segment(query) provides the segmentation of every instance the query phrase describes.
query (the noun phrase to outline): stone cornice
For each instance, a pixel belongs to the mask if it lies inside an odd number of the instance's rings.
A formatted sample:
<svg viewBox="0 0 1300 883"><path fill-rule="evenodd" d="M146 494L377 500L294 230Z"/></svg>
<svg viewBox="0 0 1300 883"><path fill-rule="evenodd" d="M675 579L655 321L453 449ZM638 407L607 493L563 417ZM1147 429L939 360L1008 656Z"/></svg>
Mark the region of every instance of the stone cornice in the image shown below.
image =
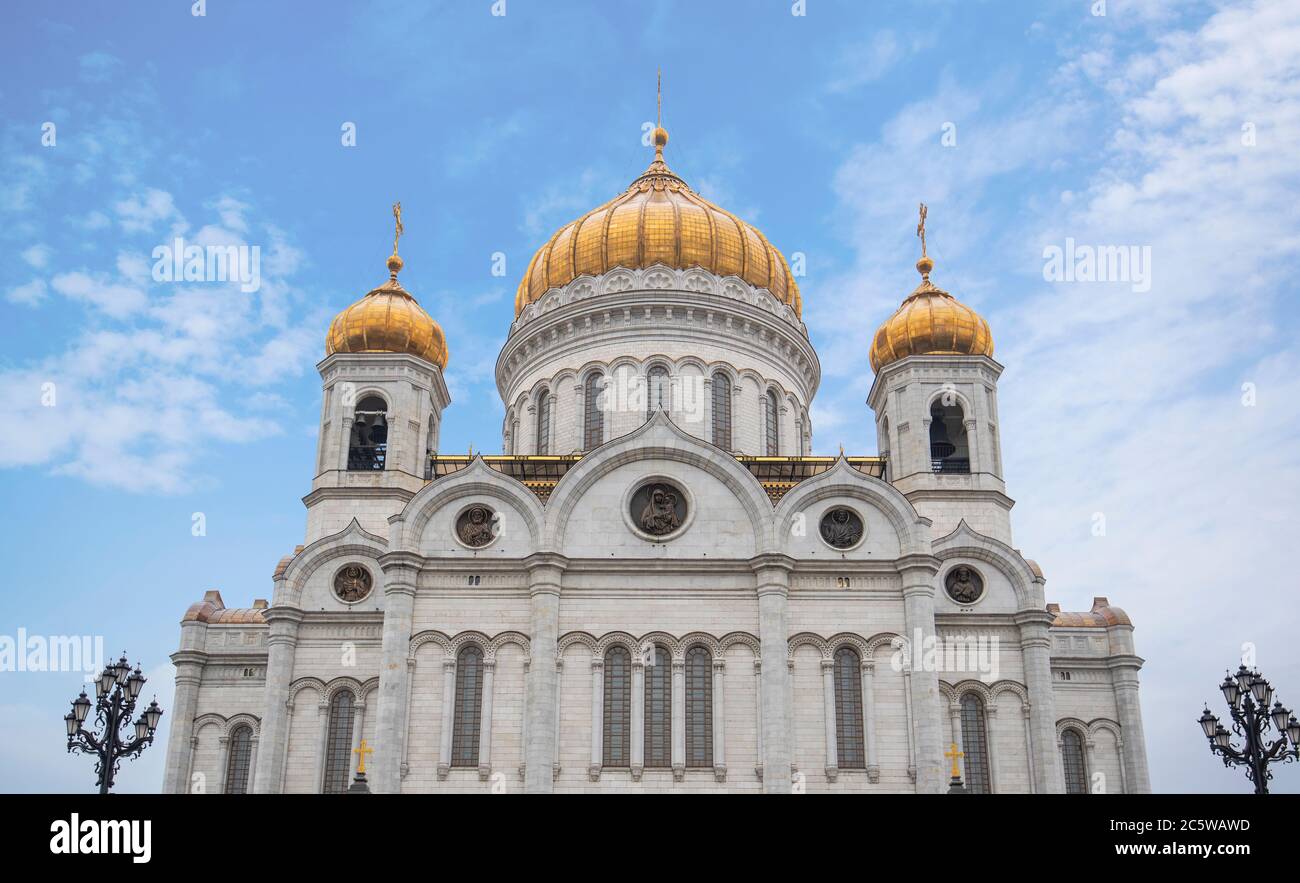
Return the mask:
<svg viewBox="0 0 1300 883"><path fill-rule="evenodd" d="M1014 507L1015 501L1004 493L994 490L955 488L922 488L902 491L905 497L914 504L918 501L932 501L991 502L1008 510ZM890 479L896 484L911 476L897 476ZM934 473L918 472L912 474L930 476ZM977 473L991 476L996 477L993 473Z"/></svg>
<svg viewBox="0 0 1300 883"><path fill-rule="evenodd" d="M1128 669L1139 670L1144 664L1145 660L1141 657L1130 654L1118 654L1107 657L1107 667L1113 669Z"/></svg>
<svg viewBox="0 0 1300 883"><path fill-rule="evenodd" d="M531 570L542 567L554 567L564 571L570 566L570 559L556 552L548 551L538 551L524 558L522 563L526 570Z"/></svg>
<svg viewBox="0 0 1300 883"><path fill-rule="evenodd" d="M175 665L179 666L183 664L195 664L201 666L205 665L209 659L209 652L190 649L182 649L171 654L170 658Z"/></svg>
<svg viewBox="0 0 1300 883"><path fill-rule="evenodd" d="M788 555L781 553L762 553L747 560L752 571L756 573L764 569L773 568L783 571L788 575L794 571L796 563L795 559Z"/></svg>
<svg viewBox="0 0 1300 883"><path fill-rule="evenodd" d="M285 605L274 605L264 609L262 615L268 625L281 621L297 624L302 622L305 614L302 609Z"/></svg>
<svg viewBox="0 0 1300 883"><path fill-rule="evenodd" d="M418 491L405 488L386 486L327 486L315 489L302 498L303 505L309 508L325 499L398 499L405 505ZM423 477L399 470L385 470L385 474L390 476L399 473L407 476L423 485L425 481ZM331 472L342 472L346 470L328 469L316 477Z"/></svg>
<svg viewBox="0 0 1300 883"><path fill-rule="evenodd" d="M973 369L983 373L989 385L994 385L1004 369L1002 365L989 356L947 355L911 355L886 366L875 377L866 402L876 413L880 412L886 390L895 385L902 385L911 380L931 379L952 380L954 372L964 369Z"/></svg>
<svg viewBox="0 0 1300 883"><path fill-rule="evenodd" d="M452 401L440 367L407 353L334 353L321 360L316 367L323 381L328 384L334 374L347 371L349 367L364 367L367 372L384 370L401 376L403 380L440 398L444 408Z"/></svg>
<svg viewBox="0 0 1300 883"><path fill-rule="evenodd" d="M1053 614L1045 610L1033 609L1024 609L1016 612L1013 616L1013 620L1017 626L1034 625L1041 625L1046 629L1050 628L1055 618Z"/></svg>

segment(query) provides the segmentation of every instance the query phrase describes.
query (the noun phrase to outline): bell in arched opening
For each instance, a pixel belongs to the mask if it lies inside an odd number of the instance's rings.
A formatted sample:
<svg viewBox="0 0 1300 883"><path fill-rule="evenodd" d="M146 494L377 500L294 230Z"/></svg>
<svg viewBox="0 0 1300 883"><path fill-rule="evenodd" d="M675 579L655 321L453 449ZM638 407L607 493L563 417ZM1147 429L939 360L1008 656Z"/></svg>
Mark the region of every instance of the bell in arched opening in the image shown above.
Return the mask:
<svg viewBox="0 0 1300 883"><path fill-rule="evenodd" d="M961 474L970 472L970 463L963 412L959 403L944 404L942 397L932 403L930 411L930 442L932 470L937 473L954 473Z"/></svg>
<svg viewBox="0 0 1300 883"><path fill-rule="evenodd" d="M381 397L371 395L364 398L358 403L354 412L354 423L349 443L348 470L355 471L383 470L385 466L387 434L387 405Z"/></svg>

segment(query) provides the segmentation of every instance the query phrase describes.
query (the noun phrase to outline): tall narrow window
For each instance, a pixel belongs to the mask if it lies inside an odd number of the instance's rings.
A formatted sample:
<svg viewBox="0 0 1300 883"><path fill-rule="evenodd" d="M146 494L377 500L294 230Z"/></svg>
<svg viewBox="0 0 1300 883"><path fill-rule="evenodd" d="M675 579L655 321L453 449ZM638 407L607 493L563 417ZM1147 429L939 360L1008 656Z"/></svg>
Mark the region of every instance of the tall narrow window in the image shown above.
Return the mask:
<svg viewBox="0 0 1300 883"><path fill-rule="evenodd" d="M991 793L991 788L988 761L988 747L984 704L981 698L974 693L965 693L961 699L961 732L966 774L965 787L969 793Z"/></svg>
<svg viewBox="0 0 1300 883"><path fill-rule="evenodd" d="M364 398L356 405L348 452L348 470L353 471L383 470L385 465L387 433L386 403L381 397L371 395Z"/></svg>
<svg viewBox="0 0 1300 883"><path fill-rule="evenodd" d="M478 767L479 749L483 676L483 653L476 645L469 645L461 650L457 658L452 752L451 765L458 767Z"/></svg>
<svg viewBox="0 0 1300 883"><path fill-rule="evenodd" d="M626 767L630 765L631 657L626 648L617 646L609 649L605 656L604 666L603 711L603 765L610 767Z"/></svg>
<svg viewBox="0 0 1300 883"><path fill-rule="evenodd" d="M1062 754L1065 776L1066 792L1070 794L1087 794L1087 779L1084 752L1081 737L1076 729L1066 729L1062 736Z"/></svg>
<svg viewBox="0 0 1300 883"><path fill-rule="evenodd" d="M549 391L543 390L538 397L536 409L537 415L537 426L536 453L543 455L549 454L550 448L552 397Z"/></svg>
<svg viewBox="0 0 1300 883"><path fill-rule="evenodd" d="M652 664L646 667L645 677L644 750L644 763L647 768L665 768L671 766L671 719L672 711L671 682L671 660L667 651L662 647L656 645L652 657Z"/></svg>
<svg viewBox="0 0 1300 883"><path fill-rule="evenodd" d="M245 725L240 725L234 729L229 738L229 757L227 765L224 794L247 794L251 758L252 740L252 727Z"/></svg>
<svg viewBox="0 0 1300 883"><path fill-rule="evenodd" d="M668 369L660 364L650 368L647 377L647 420L658 410L670 411L670 383Z"/></svg>
<svg viewBox="0 0 1300 883"><path fill-rule="evenodd" d="M590 451L604 443L604 417L601 394L603 389L603 377L597 373L592 373L586 380L584 386L584 449Z"/></svg>
<svg viewBox="0 0 1300 883"><path fill-rule="evenodd" d="M327 731L326 762L323 793L345 793L347 789L352 747L353 721L353 695L342 689L330 701Z"/></svg>
<svg viewBox="0 0 1300 883"><path fill-rule="evenodd" d="M712 656L704 646L696 646L687 652L685 660L685 711L686 767L712 767Z"/></svg>
<svg viewBox="0 0 1300 883"><path fill-rule="evenodd" d="M770 389L764 397L764 426L766 439L765 452L768 456L777 456L779 452L778 418L779 408L776 392Z"/></svg>
<svg viewBox="0 0 1300 883"><path fill-rule="evenodd" d="M849 647L842 647L835 653L833 675L835 702L837 749L837 766L841 769L865 769L865 757L863 735L863 705L860 658L855 650Z"/></svg>
<svg viewBox="0 0 1300 883"><path fill-rule="evenodd" d="M732 450L732 397L731 382L728 375L719 371L712 376L712 443L725 450Z"/></svg>

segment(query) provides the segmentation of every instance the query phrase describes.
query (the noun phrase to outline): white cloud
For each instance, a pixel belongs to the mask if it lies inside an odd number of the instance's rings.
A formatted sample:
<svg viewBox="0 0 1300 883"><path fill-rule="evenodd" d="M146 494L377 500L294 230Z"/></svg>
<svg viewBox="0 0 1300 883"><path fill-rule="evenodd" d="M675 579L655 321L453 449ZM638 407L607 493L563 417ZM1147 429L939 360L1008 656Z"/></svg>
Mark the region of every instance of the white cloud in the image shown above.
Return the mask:
<svg viewBox="0 0 1300 883"><path fill-rule="evenodd" d="M270 241L270 258L263 263L262 288L256 293L241 292L237 283L162 283L153 281L151 258L127 247L105 258L112 270L75 269L55 275L48 285L55 293L95 308L95 317L80 334L73 333L65 349L0 373L0 405L33 431L0 450L0 466L33 466L98 484L144 493L179 493L210 482L200 463L212 445L247 442L281 430L274 421L252 416L251 400L262 410L282 399L268 386L302 372L322 345L314 312L306 321L290 322L299 298L286 273L299 267L303 258L279 229L254 224L250 206L217 199L210 208ZM116 206L123 223L151 228L155 223L181 218L172 198L162 191L151 189ZM201 226L190 240L196 244L246 244L241 233L217 223ZM43 280L7 292L10 300L33 304L45 294ZM237 362L242 369L232 376L229 366Z"/></svg>
<svg viewBox="0 0 1300 883"><path fill-rule="evenodd" d="M52 251L48 246L42 244L38 244L25 249L20 255L28 265L35 269L43 269L47 264Z"/></svg>
<svg viewBox="0 0 1300 883"><path fill-rule="evenodd" d="M92 83L104 82L111 79L114 70L122 64L121 60L111 54L101 51L94 51L80 57L79 61L81 77L84 81Z"/></svg>
<svg viewBox="0 0 1300 883"><path fill-rule="evenodd" d="M29 306L36 306L46 298L47 286L45 280L37 278L30 282L11 289L7 292L6 297L10 302Z"/></svg>
<svg viewBox="0 0 1300 883"><path fill-rule="evenodd" d="M69 298L90 304L111 317L124 318L142 308L147 300L145 293L140 288L110 281L104 276L93 277L83 272L75 271L55 275L51 282L51 288Z"/></svg>
<svg viewBox="0 0 1300 883"><path fill-rule="evenodd" d="M116 203L114 208L121 226L126 232L152 232L160 222L176 219L182 221L170 193L154 188L148 188L144 193L137 194Z"/></svg>
<svg viewBox="0 0 1300 883"><path fill-rule="evenodd" d="M223 196L214 204L223 225L231 230L242 234L248 232L248 225L244 214L249 210L250 206L230 196Z"/></svg>
<svg viewBox="0 0 1300 883"><path fill-rule="evenodd" d="M827 88L832 92L848 92L881 78L903 60L934 45L935 39L933 33L923 33L916 35L901 35L890 29L879 29L868 38L850 46L840 54L836 60L833 77Z"/></svg>

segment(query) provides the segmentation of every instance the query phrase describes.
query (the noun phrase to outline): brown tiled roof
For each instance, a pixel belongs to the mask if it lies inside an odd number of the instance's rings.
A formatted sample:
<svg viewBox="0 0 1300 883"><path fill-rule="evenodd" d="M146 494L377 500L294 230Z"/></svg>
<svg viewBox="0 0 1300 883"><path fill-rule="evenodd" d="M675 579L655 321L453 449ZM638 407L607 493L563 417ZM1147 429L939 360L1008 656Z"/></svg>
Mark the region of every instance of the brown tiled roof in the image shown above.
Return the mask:
<svg viewBox="0 0 1300 883"><path fill-rule="evenodd" d="M1120 608L1111 606L1105 596L1098 596L1093 599L1092 609L1088 612L1062 612L1058 603L1047 604L1047 610L1054 615L1052 627L1081 628L1106 628L1117 625L1133 626L1129 616Z"/></svg>
<svg viewBox="0 0 1300 883"><path fill-rule="evenodd" d="M182 622L196 621L211 624L265 624L263 612L268 605L264 599L256 599L252 608L226 608L218 591L211 590L206 593L203 601L191 605L183 617Z"/></svg>
<svg viewBox="0 0 1300 883"><path fill-rule="evenodd" d="M304 545L297 545L292 553L281 558L273 574L273 581L282 578L292 560L304 549Z"/></svg>

